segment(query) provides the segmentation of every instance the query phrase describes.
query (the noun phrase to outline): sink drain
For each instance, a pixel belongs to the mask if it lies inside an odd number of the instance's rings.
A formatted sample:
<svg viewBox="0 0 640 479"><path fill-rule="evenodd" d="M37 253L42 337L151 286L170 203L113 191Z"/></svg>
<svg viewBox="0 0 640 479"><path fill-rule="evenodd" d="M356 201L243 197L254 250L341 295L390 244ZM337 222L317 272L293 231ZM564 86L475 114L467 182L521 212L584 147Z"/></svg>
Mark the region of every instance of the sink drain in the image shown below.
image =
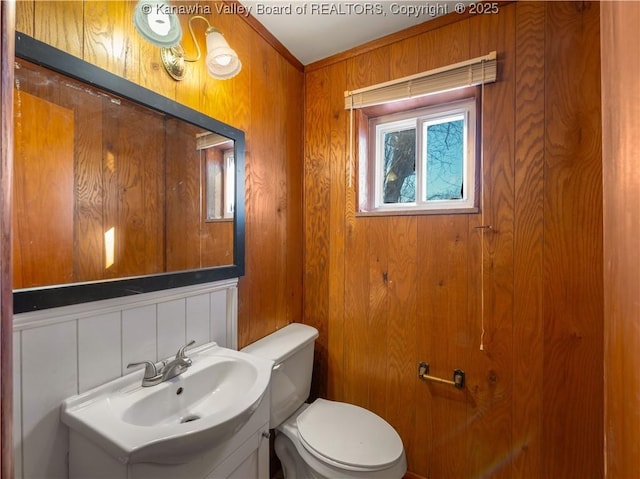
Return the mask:
<svg viewBox="0 0 640 479"><path fill-rule="evenodd" d="M195 421L201 418L197 415L189 415L184 417L180 420L181 425L183 423L187 423Z"/></svg>

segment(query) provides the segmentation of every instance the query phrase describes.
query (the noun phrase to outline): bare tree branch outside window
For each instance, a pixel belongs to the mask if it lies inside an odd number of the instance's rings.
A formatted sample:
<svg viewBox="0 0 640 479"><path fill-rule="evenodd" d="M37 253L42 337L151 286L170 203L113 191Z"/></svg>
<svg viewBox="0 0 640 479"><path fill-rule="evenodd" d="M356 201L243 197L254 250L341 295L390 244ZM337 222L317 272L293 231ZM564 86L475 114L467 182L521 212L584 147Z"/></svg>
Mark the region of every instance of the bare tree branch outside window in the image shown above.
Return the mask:
<svg viewBox="0 0 640 479"><path fill-rule="evenodd" d="M404 203L416 201L415 194L416 140L416 129L408 129L399 131L386 133L384 137L384 190L383 197L384 203Z"/></svg>
<svg viewBox="0 0 640 479"><path fill-rule="evenodd" d="M428 125L426 138L427 168L427 189L426 200L440 200L461 199L463 195L463 176L464 120L458 120Z"/></svg>
<svg viewBox="0 0 640 479"><path fill-rule="evenodd" d="M463 198L463 176L464 120L456 120L428 125L424 142L426 150L426 201L459 199ZM384 203L407 203L416 201L416 129L408 129L385 133L384 140Z"/></svg>

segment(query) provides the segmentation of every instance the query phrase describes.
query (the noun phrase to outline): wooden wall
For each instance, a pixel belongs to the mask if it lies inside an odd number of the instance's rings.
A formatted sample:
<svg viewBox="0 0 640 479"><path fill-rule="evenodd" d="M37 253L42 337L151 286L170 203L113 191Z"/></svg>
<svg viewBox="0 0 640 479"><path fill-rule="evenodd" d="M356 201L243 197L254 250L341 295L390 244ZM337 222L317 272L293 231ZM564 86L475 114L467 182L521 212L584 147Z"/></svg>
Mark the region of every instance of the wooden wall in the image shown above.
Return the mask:
<svg viewBox="0 0 640 479"><path fill-rule="evenodd" d="M640 252L637 244L640 233L640 214L637 207L640 203L640 147L638 143L638 132L640 128L640 53L626 47L640 42L640 2L601 2L601 12L603 65L602 72L604 211L605 319L605 424L606 466L605 477L611 479L634 478L640 477L640 378L636 371L640 356L640 303L638 299L640 288Z"/></svg>
<svg viewBox="0 0 640 479"><path fill-rule="evenodd" d="M3 107L0 111L0 399L0 479L14 479L13 425L13 312L11 248L12 167L13 153L13 83L15 6L14 2L0 2L0 103Z"/></svg>
<svg viewBox="0 0 640 479"><path fill-rule="evenodd" d="M246 273L239 284L239 345L243 346L300 317L302 313L302 210L302 164L303 74L241 17L228 14L217 14L216 3L209 1L184 1L183 6L194 5L223 33L242 61L243 69L237 77L225 81L215 80L207 75L203 61L188 65L188 76L183 82L176 82L167 75L160 62L158 48L143 40L135 30L132 20L135 1L41 1L26 0L17 2L16 29L179 102L245 131L246 136ZM181 18L184 33L183 44L188 53L194 52L185 18ZM195 21L195 32L204 39L205 22Z"/></svg>
<svg viewBox="0 0 640 479"><path fill-rule="evenodd" d="M314 393L365 406L386 418L401 434L408 456L409 470L421 477L439 478L501 477L560 478L598 478L603 476L603 318L599 5L581 2L518 2L500 6L499 14L468 17L455 15L334 57L306 67L305 73L304 250L304 322L319 328ZM484 88L484 211L478 215L358 217L356 191L349 181L349 116L344 109L343 92L486 54L495 49L499 55L499 82ZM466 370L468 384L463 391L417 380L417 361L429 361L434 375L450 379L454 368ZM493 225L493 232L476 228L481 224Z"/></svg>
<svg viewBox="0 0 640 479"><path fill-rule="evenodd" d="M207 77L202 64L190 65L190 77L177 84L159 66L158 49L141 40L130 23L135 2L89 1L18 1L17 29L247 132L247 272L239 286L239 339L242 346L299 317L320 329L314 393L363 405L386 417L400 432L407 450L410 470L424 477L603 477L602 231L598 5L580 2L519 2L501 7L500 14L436 22L437 28L399 37L308 67L304 76L241 18L216 14L214 22L243 60L243 70L237 78L222 82ZM364 218L355 216L356 193L347 181L348 117L343 108L343 91L414 73L498 50L500 82L486 89L484 149L485 216L476 215ZM417 380L415 363L428 360L434 374L449 378L454 367L466 370L468 384L463 392ZM495 226L494 234L475 229L484 222ZM484 351L479 349L484 316Z"/></svg>
<svg viewBox="0 0 640 479"><path fill-rule="evenodd" d="M13 285L16 289L165 272L165 233L181 227L165 220L165 117L130 102L121 103L87 90L81 85L19 59L16 71L16 109L14 167ZM105 230L114 232L113 262L106 264ZM145 125L145 135L131 125ZM200 218L197 211L193 214L196 221ZM51 262L55 263L46 268L41 266ZM166 180L169 185L177 179Z"/></svg>

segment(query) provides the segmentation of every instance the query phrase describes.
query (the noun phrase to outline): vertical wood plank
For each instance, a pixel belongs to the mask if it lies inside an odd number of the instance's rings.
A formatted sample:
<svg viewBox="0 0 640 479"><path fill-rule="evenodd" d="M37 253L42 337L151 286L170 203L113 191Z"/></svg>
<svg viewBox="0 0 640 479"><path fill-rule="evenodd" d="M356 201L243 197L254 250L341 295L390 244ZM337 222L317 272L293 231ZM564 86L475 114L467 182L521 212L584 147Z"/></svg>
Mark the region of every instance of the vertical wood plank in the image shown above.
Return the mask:
<svg viewBox="0 0 640 479"><path fill-rule="evenodd" d="M463 20L426 33L419 36L418 53L418 71L426 71L462 61L472 58L469 52L470 45L474 44L478 40L470 37L471 31L469 27L469 20Z"/></svg>
<svg viewBox="0 0 640 479"><path fill-rule="evenodd" d="M285 144L287 195L286 201L287 225L285 255L287 271L284 304L286 314L280 316L277 326L279 328L291 322L301 322L303 318L302 302L303 294L303 276L302 272L304 253L304 221L303 217L304 191L304 163L302 159L304 150L304 130L299 127L304 124L304 110L300 108L296 101L284 101L286 124L286 139ZM293 66L285 64L286 70L286 80L284 90L288 92L302 92L304 88L303 83L303 78Z"/></svg>
<svg viewBox="0 0 640 479"><path fill-rule="evenodd" d="M282 146L282 129L257 128L252 131L251 143L248 147L249 159L247 163L247 202L246 215L247 221L246 234L249 244L259 245L259 251L250 252L247 258L247 270L252 272L247 279L260 293L251 298L254 310L260 312L250 324L250 341L254 341L275 330L278 296L276 285L283 284L278 263L282 253L278 243L281 219L278 213L278 203L282 193L282 179L280 162L275 161ZM259 59L253 66L251 72L252 91L251 96L251 125L281 125L283 121L276 100L276 89L271 90L269 82L279 77L281 68L274 51L257 37L253 37L252 55Z"/></svg>
<svg viewBox="0 0 640 479"><path fill-rule="evenodd" d="M34 37L34 18L35 0L17 0L15 3L15 30Z"/></svg>
<svg viewBox="0 0 640 479"><path fill-rule="evenodd" d="M624 46L640 42L640 4L636 2L601 2L601 51L607 53L602 56L603 169L604 177L604 288L605 354L605 478L640 477L640 411L637 406L640 401L640 376L633 372L640 356L640 304L637 299L640 285L640 257L637 246L637 239L640 235L640 219L634 205L640 204L640 172L637 166L640 162L640 150L637 140L637 132L640 127L640 91L637 87L640 74L640 54Z"/></svg>
<svg viewBox="0 0 640 479"><path fill-rule="evenodd" d="M469 346L471 333L467 312L468 250L469 246L468 219L466 215L441 215L419 218L418 224L417 291L417 320L415 346L416 352L415 363L424 361L430 364L431 374L451 380L453 368L467 369L465 354ZM467 392L451 390L450 386L420 382L416 386L416 439L410 460L411 470L425 477L464 477L466 470L466 452Z"/></svg>
<svg viewBox="0 0 640 479"><path fill-rule="evenodd" d="M544 273L543 269L544 157L544 77L545 73L544 50L545 43L544 28L544 15L545 7L543 2L519 2L516 7L516 111L515 132L516 138L515 163L514 288L514 315L513 322L514 354L513 363L514 385L513 416L513 476L523 478L536 478L542 476L542 452L543 362L544 352L543 333L544 315L542 297Z"/></svg>
<svg viewBox="0 0 640 479"><path fill-rule="evenodd" d="M416 375L416 343L414 338L418 332L417 315L417 299L418 291L416 287L418 277L417 252L418 240L417 229L418 219L414 216L401 216L391 218L388 222L388 274L385 282L388 292L386 319L386 328L380 328L386 335L386 346L385 355L386 369L385 394L384 415L400 434L407 450L412 450L415 442L415 428L416 408L406 408L406 404L415 403L415 395L417 386ZM409 461L412 467L413 456Z"/></svg>
<svg viewBox="0 0 640 479"><path fill-rule="evenodd" d="M470 19L470 55L474 57L493 50L500 52L500 81L485 87L482 108L482 146L484 158L484 183L481 216L476 215L470 225L470 233L474 247L469 258L470 276L471 345L464 360L470 380L469 388L475 401L468 406L468 469L465 475L489 475L493 477L510 477L512 456L512 431L511 402L514 394L512 373L513 349L512 339L513 325L513 233L514 211L514 134L513 125L515 114L514 96L515 34L515 4L500 7L499 15L482 15ZM478 220L492 226L492 230L475 229Z"/></svg>
<svg viewBox="0 0 640 479"><path fill-rule="evenodd" d="M168 138L170 138L166 145L168 157L174 159L166 165L165 195L166 199L165 216L166 265L169 270L186 270L200 267L201 256L203 252L200 243L202 231L201 227L202 209L202 176L204 160L201 155L213 154L213 149L198 151L196 147L196 135L200 130L199 128L169 119L165 123ZM186 245L198 246L187 248ZM185 150L192 153L185 154ZM186 144L192 147L185 148Z"/></svg>
<svg viewBox="0 0 640 479"><path fill-rule="evenodd" d="M32 35L39 40L65 51L77 57L82 58L84 49L83 38L84 27L83 23L84 9L84 2L74 1L34 1L33 26Z"/></svg>
<svg viewBox="0 0 640 479"><path fill-rule="evenodd" d="M12 244L11 240L12 230L12 175L14 147L14 123L13 119L14 109L14 61L15 39L15 2L0 2L0 170L0 396L2 400L0 407L0 479L10 479L14 477L13 400L15 396L12 392L13 384L13 308L12 285ZM22 465L20 461L18 468Z"/></svg>
<svg viewBox="0 0 640 479"><path fill-rule="evenodd" d="M277 329L283 324L286 324L286 314L288 299L288 293L286 289L288 273L287 260L288 253L287 249L288 213L290 206L288 202L290 183L287 176L288 166L287 161L279 161L274 169L275 183L277 187L274 196L273 214L275 219L274 224L275 257L276 265L271 279L276 279L278 285L283 285L274 289L274 307L273 320L265 334ZM273 116L271 121L275 124L283 124L287 115L287 93L284 87L273 91ZM273 50L273 60L278 66L274 76L278 84L286 85L287 68L285 60ZM274 138L274 148L273 157L280 152L286 151L287 136L287 128L280 128Z"/></svg>
<svg viewBox="0 0 640 479"><path fill-rule="evenodd" d="M135 82L139 82L139 68L138 49L133 47L134 41L139 41L139 37L132 22L133 14L136 2L115 2L106 0L82 2L84 19L83 27L84 41L83 59L113 73Z"/></svg>
<svg viewBox="0 0 640 479"><path fill-rule="evenodd" d="M359 391L361 398L358 404L384 416L386 411L386 389L388 372L390 328L392 322L398 319L389 315L389 297L388 293L389 271L389 258L390 248L396 248L394 241L395 237L391 238L389 222L387 218L368 218L366 232L367 268L359 274L369 283L366 323L366 332L367 340L364 344L359 346L364 355L359 358L360 365L358 373L365 380L366 390ZM358 342L363 335L362 330L357 332L353 342ZM361 361L363 357L367 358L367 362Z"/></svg>
<svg viewBox="0 0 640 479"><path fill-rule="evenodd" d="M329 223L330 231L329 268L329 297L337 300L330 300L328 314L328 332L327 396L332 397L343 397L344 380L341 364L343 359L344 349L343 341L344 333L345 261L345 232L346 226L345 217L347 180L348 144L349 131L347 125L349 121L349 112L344 109L343 94L346 81L346 67L343 62L330 67L329 71L331 80L330 89L331 107L330 136L330 213Z"/></svg>
<svg viewBox="0 0 640 479"><path fill-rule="evenodd" d="M309 289L305 288L304 311L304 322L317 328L321 334L316 343L317 354L314 364L314 382L312 391L314 395L324 395L327 386L326 369L328 342L326 332L329 298L329 247L330 243L327 213L330 209L330 188L331 170L329 162L330 156L330 104L324 100L323 92L330 88L329 70L321 70L306 77L305 105L306 103L304 175L305 193L304 203L305 233L304 282L317 285L317 288Z"/></svg>
<svg viewBox="0 0 640 479"><path fill-rule="evenodd" d="M104 128L103 143L103 166L105 190L104 232L114 227L115 245L115 263L104 271L107 277L118 277L138 275L142 271L146 274L163 272L164 236L158 232L159 224L164 223L164 183L157 171L163 169L164 147L164 117L156 112L141 108L122 109L108 99L103 99L103 122ZM146 124L148 135L140 136L131 124ZM157 151L158 155L147 153Z"/></svg>
<svg viewBox="0 0 640 479"><path fill-rule="evenodd" d="M104 195L103 182L102 148L103 144L102 111L103 103L99 96L91 94L79 95L76 87L71 88L63 88L61 94L61 104L68 105L74 112L76 133L74 159L74 251L74 281L91 281L103 279L106 267L105 232L102 215Z"/></svg>
<svg viewBox="0 0 640 479"><path fill-rule="evenodd" d="M553 2L546 5L545 48L546 63L545 130L544 265L546 281L543 296L545 313L544 336L544 422L543 451L545 476L603 477L603 375L602 185L599 32L599 9L596 3ZM576 440L566 441L567 431L571 431Z"/></svg>
<svg viewBox="0 0 640 479"><path fill-rule="evenodd" d="M44 100L23 91L18 91L19 101L15 103L17 110L15 114L20 119L15 126L16 157L15 170L15 180L21 194L15 197L14 220L13 228L15 232L14 253L16 260L14 267L14 282L17 289L74 282L73 261L74 252L73 245L74 175L73 170L74 146L74 115L72 110ZM33 121L42 121L49 125L48 129L37 128ZM56 258L56 262L43 270L42 265L48 263L50 258ZM42 156L43 148L47 149L48 155Z"/></svg>

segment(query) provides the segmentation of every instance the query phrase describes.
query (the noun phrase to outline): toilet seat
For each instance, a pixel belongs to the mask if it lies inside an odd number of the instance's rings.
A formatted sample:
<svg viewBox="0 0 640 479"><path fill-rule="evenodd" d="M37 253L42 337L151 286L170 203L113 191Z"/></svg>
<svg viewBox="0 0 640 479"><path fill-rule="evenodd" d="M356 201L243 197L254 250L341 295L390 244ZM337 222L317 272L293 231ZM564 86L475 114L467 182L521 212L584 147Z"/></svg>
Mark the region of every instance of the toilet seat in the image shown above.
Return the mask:
<svg viewBox="0 0 640 479"><path fill-rule="evenodd" d="M361 470L378 470L383 469L397 462L403 455L404 451L401 439L392 426L372 412L355 405L321 399L318 399L297 416L296 422L299 440L305 449L319 460Z"/></svg>

